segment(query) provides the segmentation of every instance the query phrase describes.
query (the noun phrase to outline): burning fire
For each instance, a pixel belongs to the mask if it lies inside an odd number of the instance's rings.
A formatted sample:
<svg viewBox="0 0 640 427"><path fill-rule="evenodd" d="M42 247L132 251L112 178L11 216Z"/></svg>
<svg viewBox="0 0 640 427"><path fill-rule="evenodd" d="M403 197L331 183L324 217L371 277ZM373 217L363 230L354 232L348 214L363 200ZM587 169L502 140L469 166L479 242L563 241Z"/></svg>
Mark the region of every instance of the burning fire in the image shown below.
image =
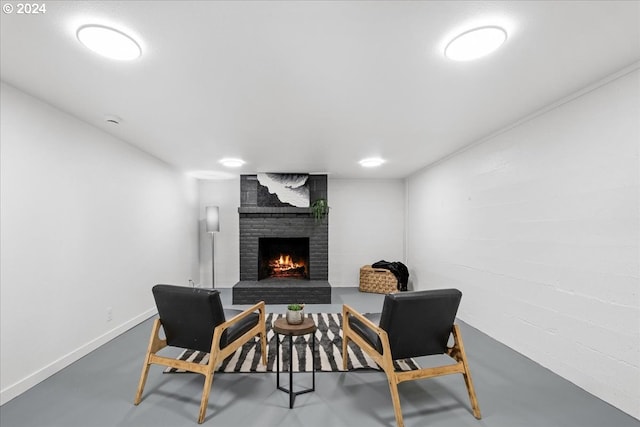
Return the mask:
<svg viewBox="0 0 640 427"><path fill-rule="evenodd" d="M303 277L306 272L306 266L304 263L300 263L294 262L290 255L281 253L279 257L274 259L269 262L269 266L272 272L272 276L276 277L299 276Z"/></svg>

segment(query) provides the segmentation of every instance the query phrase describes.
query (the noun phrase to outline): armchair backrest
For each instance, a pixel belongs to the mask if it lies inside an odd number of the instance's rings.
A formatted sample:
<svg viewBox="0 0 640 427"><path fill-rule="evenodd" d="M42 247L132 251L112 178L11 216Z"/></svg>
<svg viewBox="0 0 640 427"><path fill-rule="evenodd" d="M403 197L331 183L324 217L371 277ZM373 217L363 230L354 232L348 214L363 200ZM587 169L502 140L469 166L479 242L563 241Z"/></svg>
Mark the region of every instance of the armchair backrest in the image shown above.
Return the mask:
<svg viewBox="0 0 640 427"><path fill-rule="evenodd" d="M393 360L399 359L446 353L447 343L449 338L461 299L462 293L456 289L437 289L439 290L416 291L388 294L385 298L379 326L387 332Z"/></svg>
<svg viewBox="0 0 640 427"><path fill-rule="evenodd" d="M160 284L154 286L152 290L163 329L166 337L167 345L206 352L210 351L215 327L225 321L225 316L220 297L219 291L211 289L193 288L171 285ZM223 336L222 345L226 342L226 337Z"/></svg>

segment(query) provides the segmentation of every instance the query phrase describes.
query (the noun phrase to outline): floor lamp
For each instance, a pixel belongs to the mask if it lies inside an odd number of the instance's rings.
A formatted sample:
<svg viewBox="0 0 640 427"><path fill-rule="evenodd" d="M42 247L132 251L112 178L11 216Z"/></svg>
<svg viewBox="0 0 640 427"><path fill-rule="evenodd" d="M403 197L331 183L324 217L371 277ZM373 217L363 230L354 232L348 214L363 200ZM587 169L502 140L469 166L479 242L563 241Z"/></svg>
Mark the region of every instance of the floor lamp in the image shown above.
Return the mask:
<svg viewBox="0 0 640 427"><path fill-rule="evenodd" d="M214 233L220 231L219 222L219 206L207 206L206 209L206 231L211 234L212 270L212 288L215 288L215 267L214 244Z"/></svg>

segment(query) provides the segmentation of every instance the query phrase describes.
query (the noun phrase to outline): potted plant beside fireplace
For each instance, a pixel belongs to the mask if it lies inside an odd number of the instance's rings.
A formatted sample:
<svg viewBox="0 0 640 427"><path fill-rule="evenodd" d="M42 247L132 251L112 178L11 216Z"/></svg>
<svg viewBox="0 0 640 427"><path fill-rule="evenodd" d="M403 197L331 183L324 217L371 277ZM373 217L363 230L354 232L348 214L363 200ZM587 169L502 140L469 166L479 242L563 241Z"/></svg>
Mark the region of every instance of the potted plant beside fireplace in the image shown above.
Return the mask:
<svg viewBox="0 0 640 427"><path fill-rule="evenodd" d="M330 208L326 199L321 198L314 201L311 205L311 209L312 215L317 223L321 221L328 215Z"/></svg>
<svg viewBox="0 0 640 427"><path fill-rule="evenodd" d="M287 309L286 317L287 323L294 325L301 324L304 318L304 304L288 304Z"/></svg>

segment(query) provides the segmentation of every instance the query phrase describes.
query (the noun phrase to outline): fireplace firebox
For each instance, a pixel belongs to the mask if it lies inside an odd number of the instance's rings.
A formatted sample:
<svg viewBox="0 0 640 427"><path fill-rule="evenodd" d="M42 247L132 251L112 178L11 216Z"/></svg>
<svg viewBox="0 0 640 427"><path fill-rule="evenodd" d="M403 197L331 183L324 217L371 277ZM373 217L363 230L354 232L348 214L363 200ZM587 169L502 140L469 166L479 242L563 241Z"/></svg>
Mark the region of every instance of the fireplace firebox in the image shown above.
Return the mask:
<svg viewBox="0 0 640 427"><path fill-rule="evenodd" d="M273 278L300 279L309 279L309 238L259 238L258 251L258 280Z"/></svg>

